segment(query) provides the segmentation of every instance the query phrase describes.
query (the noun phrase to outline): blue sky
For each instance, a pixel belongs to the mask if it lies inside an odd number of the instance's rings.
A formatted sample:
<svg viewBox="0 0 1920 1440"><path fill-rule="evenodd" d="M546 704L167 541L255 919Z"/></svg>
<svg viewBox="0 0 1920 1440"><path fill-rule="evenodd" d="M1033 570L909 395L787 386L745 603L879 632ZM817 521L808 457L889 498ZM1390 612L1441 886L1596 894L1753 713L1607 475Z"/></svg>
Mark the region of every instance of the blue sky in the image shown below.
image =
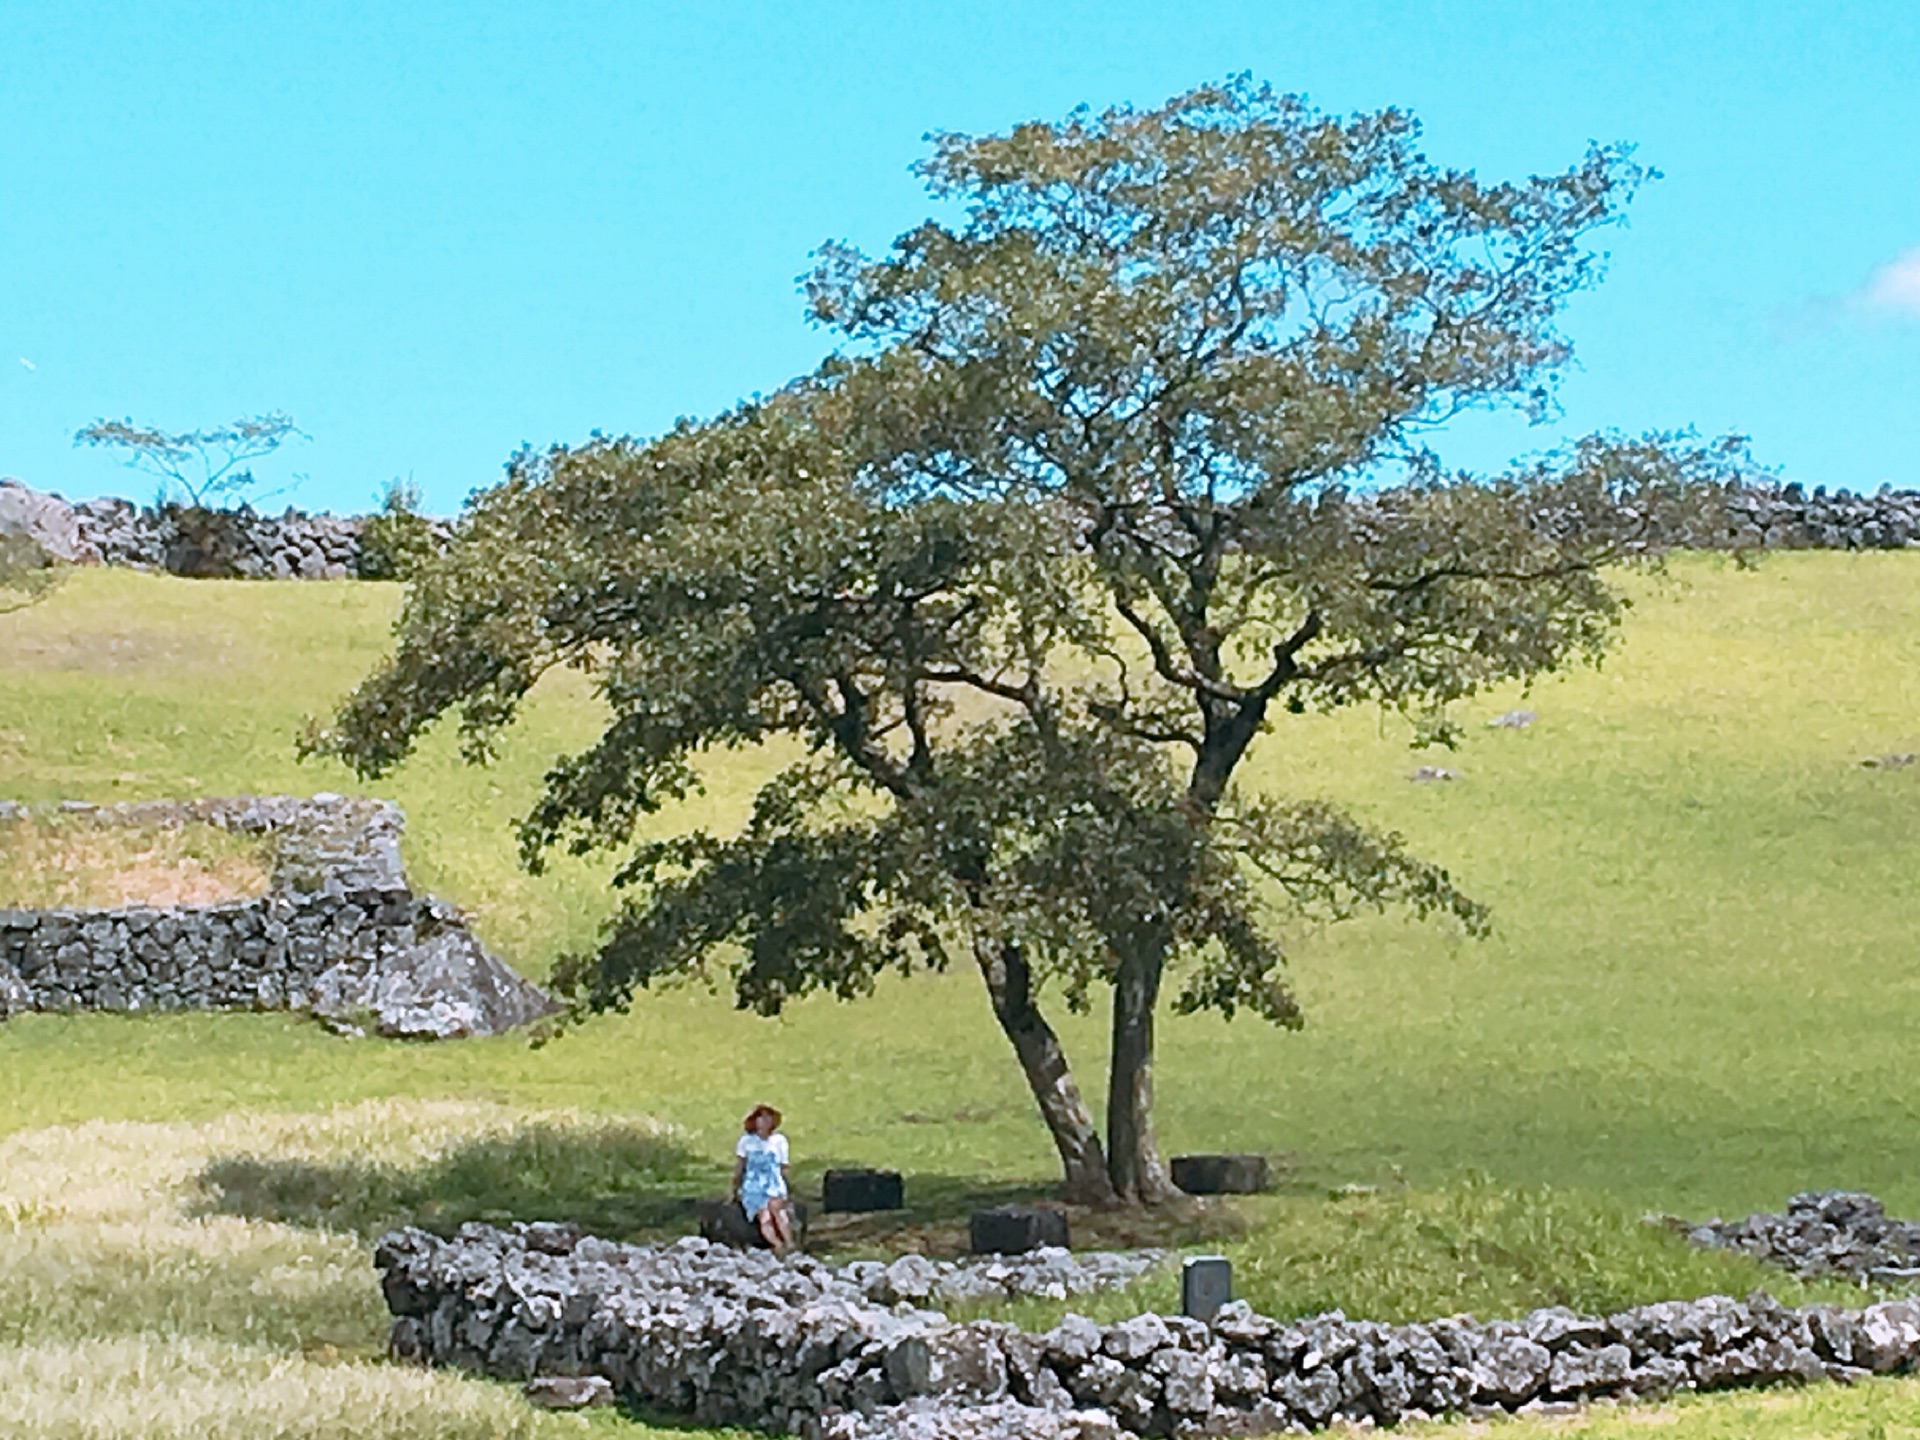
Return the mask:
<svg viewBox="0 0 1920 1440"><path fill-rule="evenodd" d="M309 508L365 509L390 477L411 475L437 512L495 480L512 449L604 431L646 433L778 385L820 358L827 339L804 323L794 279L830 237L879 249L928 211L911 166L929 130L987 131L1119 100L1145 105L1241 69L1338 112L1401 105L1422 118L1430 154L1494 177L1564 168L1593 140L1626 140L1664 174L1608 237L1610 277L1566 317L1580 359L1550 427L1476 418L1447 441L1456 462L1485 467L1593 428L1739 430L1786 476L1837 486L1920 485L1920 3L1734 0L1485 3L873 4L98 4L0 0L0 471L70 495L150 494L151 484L70 438L96 415L187 428L281 407L313 436L260 469L268 489L305 475L288 498Z"/></svg>

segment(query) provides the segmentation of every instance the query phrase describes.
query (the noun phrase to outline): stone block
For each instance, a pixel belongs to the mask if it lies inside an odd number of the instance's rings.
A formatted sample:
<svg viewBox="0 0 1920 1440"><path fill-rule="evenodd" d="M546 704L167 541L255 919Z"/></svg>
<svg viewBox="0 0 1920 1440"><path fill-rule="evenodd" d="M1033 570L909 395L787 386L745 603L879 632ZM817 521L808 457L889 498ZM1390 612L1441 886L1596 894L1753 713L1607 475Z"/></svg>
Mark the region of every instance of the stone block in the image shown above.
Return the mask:
<svg viewBox="0 0 1920 1440"><path fill-rule="evenodd" d="M1217 1314L1232 1298L1231 1266L1223 1256L1188 1257L1183 1263L1181 1275L1181 1315L1210 1323Z"/></svg>
<svg viewBox="0 0 1920 1440"><path fill-rule="evenodd" d="M748 1219L740 1203L727 1197L698 1201L697 1211L700 1236L708 1241L739 1249L768 1248L758 1226ZM809 1211L803 1202L791 1201L796 1248L804 1248L809 1226Z"/></svg>
<svg viewBox="0 0 1920 1440"><path fill-rule="evenodd" d="M1020 1254L1045 1247L1069 1248L1069 1229L1067 1215L1062 1210L1039 1206L1002 1206L975 1212L969 1220L970 1250L975 1254Z"/></svg>
<svg viewBox="0 0 1920 1440"><path fill-rule="evenodd" d="M867 1169L828 1169L823 1177L822 1204L825 1212L868 1212L900 1209L904 1207L904 1189L902 1177L898 1172Z"/></svg>
<svg viewBox="0 0 1920 1440"><path fill-rule="evenodd" d="M1264 1156L1247 1154L1212 1154L1174 1157L1171 1162L1171 1177L1176 1187L1189 1194L1200 1195L1264 1192L1270 1185L1269 1163Z"/></svg>
<svg viewBox="0 0 1920 1440"><path fill-rule="evenodd" d="M583 1376L542 1376L528 1382L522 1389L530 1403L539 1408L558 1410L571 1410L612 1405L616 1399L611 1383L601 1375Z"/></svg>

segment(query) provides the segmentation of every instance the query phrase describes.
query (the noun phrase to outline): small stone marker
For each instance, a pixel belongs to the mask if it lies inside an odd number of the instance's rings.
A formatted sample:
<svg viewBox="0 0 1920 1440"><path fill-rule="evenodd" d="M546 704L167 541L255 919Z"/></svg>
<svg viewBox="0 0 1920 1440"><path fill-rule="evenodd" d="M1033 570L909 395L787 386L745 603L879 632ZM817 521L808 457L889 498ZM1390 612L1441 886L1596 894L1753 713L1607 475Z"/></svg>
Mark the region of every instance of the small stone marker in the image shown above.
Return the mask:
<svg viewBox="0 0 1920 1440"><path fill-rule="evenodd" d="M1171 1177L1176 1187L1189 1194L1202 1195L1237 1193L1257 1193L1267 1190L1270 1180L1268 1162L1265 1156L1248 1154L1179 1155L1171 1160Z"/></svg>
<svg viewBox="0 0 1920 1440"><path fill-rule="evenodd" d="M1529 710L1521 709L1507 712L1487 723L1489 728L1499 728L1520 729L1531 725L1537 718L1536 713Z"/></svg>
<svg viewBox="0 0 1920 1440"><path fill-rule="evenodd" d="M902 1177L898 1172L866 1169L828 1169L823 1176L822 1207L827 1212L867 1212L897 1210L904 1207L904 1189Z"/></svg>
<svg viewBox="0 0 1920 1440"><path fill-rule="evenodd" d="M538 1407L556 1410L573 1410L613 1404L614 1399L613 1387L606 1378L599 1376L568 1377L560 1376L545 1376L527 1382L523 1391L529 1402Z"/></svg>
<svg viewBox="0 0 1920 1440"><path fill-rule="evenodd" d="M1182 1315L1210 1323L1219 1310L1232 1299L1230 1262L1222 1256L1192 1256L1183 1262L1181 1279Z"/></svg>
<svg viewBox="0 0 1920 1440"><path fill-rule="evenodd" d="M1064 1212L1053 1208L1033 1206L1004 1206L975 1212L970 1218L970 1248L973 1254L1019 1254L1045 1247L1069 1248L1068 1220Z"/></svg>
<svg viewBox="0 0 1920 1440"><path fill-rule="evenodd" d="M1459 772L1438 766L1423 765L1416 768L1409 778L1416 783L1427 783L1452 781L1459 778Z"/></svg>

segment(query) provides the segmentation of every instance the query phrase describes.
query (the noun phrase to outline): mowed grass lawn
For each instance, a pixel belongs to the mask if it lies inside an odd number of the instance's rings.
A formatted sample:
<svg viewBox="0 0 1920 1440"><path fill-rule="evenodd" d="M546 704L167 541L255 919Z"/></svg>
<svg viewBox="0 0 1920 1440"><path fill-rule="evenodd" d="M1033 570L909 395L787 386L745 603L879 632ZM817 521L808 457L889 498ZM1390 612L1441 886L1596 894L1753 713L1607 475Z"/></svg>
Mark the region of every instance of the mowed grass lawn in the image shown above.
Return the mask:
<svg viewBox="0 0 1920 1440"><path fill-rule="evenodd" d="M1283 1161L1283 1193L1237 1207L1242 1288L1276 1309L1335 1303L1379 1315L1617 1300L1762 1283L1757 1269L1707 1261L1635 1222L1641 1212L1744 1214L1806 1187L1859 1186L1920 1214L1920 1126L1914 1122L1920 769L1865 769L1863 757L1920 749L1920 554L1781 554L1750 573L1712 556L1679 559L1669 580L1624 579L1636 603L1609 662L1462 707L1468 738L1454 755L1409 752L1405 727L1370 712L1284 719L1251 760L1249 784L1334 798L1397 830L1495 909L1496 935L1479 943L1390 915L1293 937L1293 973L1310 1021L1300 1035L1203 1019L1164 1021L1158 1087L1167 1150L1264 1150ZM21 1017L0 1033L0 1387L36 1403L0 1407L0 1434L171 1435L159 1400L88 1406L73 1397L103 1374L203 1397L183 1433L442 1434L551 1430L499 1387L399 1373L373 1361L381 1323L364 1238L385 1220L564 1210L632 1234L672 1229L686 1197L719 1187L738 1113L762 1096L782 1103L804 1183L835 1162L901 1167L929 1225L947 1223L976 1197L1045 1186L1051 1153L975 982L959 974L897 981L855 1006L809 1002L767 1022L698 992L654 996L536 1051L517 1038L432 1048L337 1039L292 1016ZM369 789L337 767L294 762L293 732L343 694L382 652L400 591L390 586L225 584L84 571L39 606L0 617L0 795L31 800ZM374 790L406 808L415 881L466 905L496 948L532 975L590 940L611 903L603 866L564 861L538 880L516 870L511 829L555 755L595 733L592 697L574 682L543 692L493 769L464 768L445 734ZM1920 1388L1902 1382L1793 1396L1707 1398L1658 1412L1674 1435L1920 1433ZM714 759L707 798L661 823L731 823L770 761L748 753ZM22 1277L70 1270L104 1293L147 1285L151 1306L55 1306ZM151 1148L185 1158L122 1205L81 1201L124 1170ZM1087 1089L1101 1088L1102 1019L1058 1017ZM1608 1435L1643 1424L1636 1410L1555 1433ZM275 1419L240 1402L267 1392L309 1396ZM1518 732L1478 723L1523 703L1540 719ZM305 1263L333 1277L307 1286L259 1279ZM1420 762L1458 770L1453 783L1410 784ZM326 1156L301 1126L333 1127Z"/></svg>

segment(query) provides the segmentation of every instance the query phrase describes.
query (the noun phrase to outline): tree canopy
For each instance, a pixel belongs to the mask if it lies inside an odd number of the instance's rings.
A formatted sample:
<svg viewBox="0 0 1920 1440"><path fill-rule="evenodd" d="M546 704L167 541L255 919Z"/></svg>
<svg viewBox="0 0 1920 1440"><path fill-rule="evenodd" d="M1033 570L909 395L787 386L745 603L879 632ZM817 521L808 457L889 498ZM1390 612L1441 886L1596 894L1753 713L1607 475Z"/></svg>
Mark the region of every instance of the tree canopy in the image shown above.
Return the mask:
<svg viewBox="0 0 1920 1440"><path fill-rule="evenodd" d="M1334 119L1245 79L1138 112L1123 108L985 137L939 136L922 172L960 219L922 224L878 259L830 246L804 283L813 315L842 338L826 363L777 393L649 440L606 439L514 457L506 482L471 502L452 551L423 570L409 594L395 654L306 743L374 773L401 760L426 726L455 710L470 758L483 759L540 675L565 664L590 672L610 711L599 741L557 765L520 835L529 866L554 847L623 849L625 902L598 951L563 963L558 982L583 1010L615 1008L662 979L724 973L740 1005L769 1014L808 991L865 995L881 972L973 961L1060 1151L1067 1194L1094 1202L1167 1196L1151 1121L1153 1028L1169 976L1172 1007L1301 1022L1282 975L1285 920L1396 904L1485 933L1488 914L1434 865L1324 801L1243 795L1232 781L1249 745L1282 713L1386 704L1446 742L1446 706L1487 686L1603 655L1623 607L1602 569L1657 555L1745 463L1738 444L1598 436L1490 479L1447 471L1428 447L1437 426L1467 407L1505 403L1544 416L1568 351L1554 317L1597 273L1588 241L1645 177L1621 149L1596 148L1565 173L1493 186L1429 163L1400 112ZM785 735L806 754L763 788L740 834L655 834L649 816L694 789L712 752ZM1050 988L1076 1008L1110 990L1113 1028L1103 1140L1042 1006Z"/></svg>

